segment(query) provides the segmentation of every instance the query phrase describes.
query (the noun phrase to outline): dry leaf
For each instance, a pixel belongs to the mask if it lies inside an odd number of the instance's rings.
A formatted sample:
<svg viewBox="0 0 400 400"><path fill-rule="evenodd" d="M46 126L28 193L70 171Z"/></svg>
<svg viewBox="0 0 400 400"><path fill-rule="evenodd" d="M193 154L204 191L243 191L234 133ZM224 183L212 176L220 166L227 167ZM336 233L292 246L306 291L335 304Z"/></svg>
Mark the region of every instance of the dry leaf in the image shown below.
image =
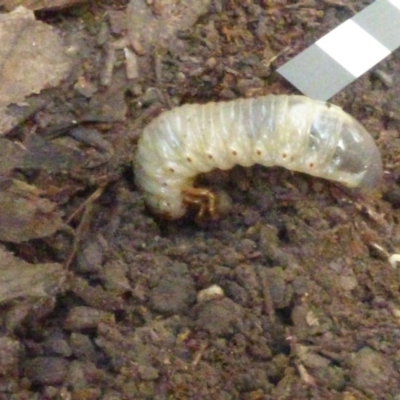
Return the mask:
<svg viewBox="0 0 400 400"><path fill-rule="evenodd" d="M155 45L165 48L168 48L170 42L175 36L178 31L192 26L200 16L205 14L208 11L211 0L162 0L154 1L151 6L147 0L131 0L127 8L127 18L128 34L133 47L137 51L139 45L146 53Z"/></svg>
<svg viewBox="0 0 400 400"><path fill-rule="evenodd" d="M0 106L1 114L5 114L4 110L9 104L21 102L27 96L33 93L38 93L44 88L55 86L66 77L71 67L71 60L66 54L60 39L51 26L36 20L33 12L23 7L19 7L12 12L0 15ZM12 125L12 121L9 121L6 126ZM3 128L0 133L4 133Z"/></svg>
<svg viewBox="0 0 400 400"><path fill-rule="evenodd" d="M30 264L16 257L11 253L0 247L0 305L13 300L31 297L44 297L53 296L65 290L66 284L66 272L60 264L56 263L34 264Z"/></svg>
<svg viewBox="0 0 400 400"><path fill-rule="evenodd" d="M4 175L11 171L19 165L20 165L23 157L26 151L21 145L5 139L0 139L0 174Z"/></svg>
<svg viewBox="0 0 400 400"><path fill-rule="evenodd" d="M4 6L9 12L19 6L23 6L31 10L42 10L67 8L75 5L81 3L88 2L88 0L0 0L0 5Z"/></svg>
<svg viewBox="0 0 400 400"><path fill-rule="evenodd" d="M60 213L57 209L57 205L46 199L40 197L41 193L38 189L21 181L15 180L5 180L3 179L1 183L0 198L0 240L9 242L18 243L32 239L48 236L60 229L63 224Z"/></svg>

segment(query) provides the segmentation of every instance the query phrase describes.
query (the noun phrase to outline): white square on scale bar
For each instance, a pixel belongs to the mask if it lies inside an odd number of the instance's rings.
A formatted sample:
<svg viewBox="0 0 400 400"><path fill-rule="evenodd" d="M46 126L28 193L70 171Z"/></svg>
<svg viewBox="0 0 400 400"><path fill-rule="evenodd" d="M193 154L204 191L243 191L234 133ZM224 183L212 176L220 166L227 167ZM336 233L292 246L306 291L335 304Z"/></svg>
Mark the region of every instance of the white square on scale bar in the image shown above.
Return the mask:
<svg viewBox="0 0 400 400"><path fill-rule="evenodd" d="M400 0L388 0L388 2L392 4L396 7L400 9Z"/></svg>
<svg viewBox="0 0 400 400"><path fill-rule="evenodd" d="M371 35L350 19L346 21L316 42L316 45L319 47L343 67L356 77L360 76L390 54L391 52Z"/></svg>

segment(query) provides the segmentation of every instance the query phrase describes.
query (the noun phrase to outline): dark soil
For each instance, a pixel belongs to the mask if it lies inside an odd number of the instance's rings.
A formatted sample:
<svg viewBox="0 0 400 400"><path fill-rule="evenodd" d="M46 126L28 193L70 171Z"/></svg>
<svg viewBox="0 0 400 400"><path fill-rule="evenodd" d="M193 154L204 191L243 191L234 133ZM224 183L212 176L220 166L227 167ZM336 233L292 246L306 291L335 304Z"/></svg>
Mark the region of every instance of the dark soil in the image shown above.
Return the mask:
<svg viewBox="0 0 400 400"><path fill-rule="evenodd" d="M47 105L19 129L22 138L34 124L43 136L74 118L82 129L90 127L111 149L100 142L74 144L87 154L87 163L50 177L45 170L25 177L29 182L46 190L49 185L59 188L59 205L67 218L95 192L99 195L71 220L70 227L76 231L72 240L69 232L11 247L17 255L31 262L64 262L69 271L69 289L59 296L3 305L0 345L0 399L71 399L75 400L158 399L260 400L265 399L400 399L400 272L389 265L388 256L400 251L400 118L398 113L400 94L400 55L398 51L330 100L359 120L371 132L381 150L385 168L385 180L377 192L365 193L348 190L331 182L277 168L238 168L204 177L204 184L227 194L230 199L228 213L216 221L195 221L192 215L177 222L160 219L147 211L140 193L135 189L131 166L135 145L143 127L162 110L182 103L215 101L273 93L297 93L275 71L280 65L373 1L318 1L214 0L209 11L194 26L178 33L169 49L156 49L145 59L137 79L126 80L122 49L118 51L110 86L101 86L107 44L124 37L124 29L117 30L125 9L125 2L108 0L89 3L64 11L38 13L39 18L57 27L67 43L80 43L73 76L62 87L46 91ZM74 86L80 76L91 82L98 92L85 98ZM202 290L217 284L225 293L205 299Z"/></svg>

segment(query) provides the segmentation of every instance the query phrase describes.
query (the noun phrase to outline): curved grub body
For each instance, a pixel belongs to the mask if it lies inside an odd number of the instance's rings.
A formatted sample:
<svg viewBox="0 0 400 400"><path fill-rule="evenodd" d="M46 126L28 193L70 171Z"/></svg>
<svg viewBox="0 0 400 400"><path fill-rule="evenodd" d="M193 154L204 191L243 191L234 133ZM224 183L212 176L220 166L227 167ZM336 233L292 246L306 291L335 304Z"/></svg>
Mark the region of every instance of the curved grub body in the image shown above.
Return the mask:
<svg viewBox="0 0 400 400"><path fill-rule="evenodd" d="M237 165L248 166L259 164L266 166L278 166L339 182L350 187L363 186L372 187L378 183L382 175L382 163L380 154L371 136L355 119L336 106L326 103L312 100L303 96L270 95L262 97L215 103L185 105L163 113L151 122L145 129L139 141L134 162L136 185L143 191L147 205L156 213L178 219L186 213L186 207L182 199L182 191L192 187L195 177L200 173L205 173L217 168L225 170Z"/></svg>

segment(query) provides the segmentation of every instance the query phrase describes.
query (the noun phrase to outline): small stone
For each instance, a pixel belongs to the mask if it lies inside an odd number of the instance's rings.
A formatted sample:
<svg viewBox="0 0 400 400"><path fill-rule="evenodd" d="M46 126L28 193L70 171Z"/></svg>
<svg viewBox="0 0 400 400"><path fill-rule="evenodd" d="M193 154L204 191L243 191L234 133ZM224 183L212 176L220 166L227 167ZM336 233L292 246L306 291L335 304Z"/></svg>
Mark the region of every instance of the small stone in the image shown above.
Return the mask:
<svg viewBox="0 0 400 400"><path fill-rule="evenodd" d="M355 354L352 360L352 384L361 390L375 390L380 387L386 387L389 383L396 375L394 368L389 359L380 353L368 347L364 347Z"/></svg>
<svg viewBox="0 0 400 400"><path fill-rule="evenodd" d="M101 270L104 259L104 252L105 250L101 242L98 238L97 240L92 240L85 243L82 249L77 256L77 268L78 272L88 273L98 272Z"/></svg>
<svg viewBox="0 0 400 400"><path fill-rule="evenodd" d="M275 308L281 309L288 306L291 299L290 294L287 289L285 279L285 271L280 267L274 267L272 268L267 268L263 269L263 273L267 281L272 301Z"/></svg>
<svg viewBox="0 0 400 400"><path fill-rule="evenodd" d="M71 356L72 352L68 342L61 332L55 332L45 339L44 346L46 354L50 354L63 357L67 357Z"/></svg>
<svg viewBox="0 0 400 400"><path fill-rule="evenodd" d="M93 83L89 82L84 76L78 78L77 82L75 83L74 88L78 93L87 98L91 98L96 91L97 93L97 88Z"/></svg>
<svg viewBox="0 0 400 400"><path fill-rule="evenodd" d="M380 69L376 69L373 74L377 78L383 83L385 87L389 88L393 86L394 82L393 75L386 72Z"/></svg>
<svg viewBox="0 0 400 400"><path fill-rule="evenodd" d="M139 77L138 64L138 60L136 55L131 49L127 47L123 49L125 50L124 51L126 63L126 71L128 79L135 79Z"/></svg>
<svg viewBox="0 0 400 400"><path fill-rule="evenodd" d="M67 374L67 369L69 362L65 359L57 357L37 357L26 361L24 368L24 374L31 380L36 384L45 385L59 385L63 383Z"/></svg>
<svg viewBox="0 0 400 400"><path fill-rule="evenodd" d="M92 329L97 327L100 322L107 322L114 323L115 319L113 313L105 312L91 307L79 306L78 307L72 308L68 314L65 321L64 326L65 329L73 331L77 331L87 329Z"/></svg>
<svg viewBox="0 0 400 400"><path fill-rule="evenodd" d="M121 395L120 393L115 391L109 390L103 395L101 399L104 400L120 400L122 396Z"/></svg>
<svg viewBox="0 0 400 400"><path fill-rule="evenodd" d="M141 378L141 379L146 380L155 380L159 377L159 373L158 370L150 366L139 365L138 367L138 371Z"/></svg>
<svg viewBox="0 0 400 400"><path fill-rule="evenodd" d="M158 312L171 315L185 312L188 308L195 300L195 290L194 283L191 277L187 275L180 276L172 275L165 275L160 281L156 287L151 290L150 295L150 301L153 309Z"/></svg>
<svg viewBox="0 0 400 400"><path fill-rule="evenodd" d="M217 285L213 285L209 287L198 292L197 297L197 302L199 303L206 302L211 300L218 299L224 297L224 292L222 288Z"/></svg>
<svg viewBox="0 0 400 400"><path fill-rule="evenodd" d="M10 338L6 337L0 337L0 374L3 375L12 374L16 374L18 369L18 362L19 354L21 350L21 346L19 342Z"/></svg>
<svg viewBox="0 0 400 400"><path fill-rule="evenodd" d="M223 298L219 300L210 301L200 304L197 313L196 326L197 324L198 329L202 329L208 331L213 336L221 336L233 334L237 331L243 319L243 311L241 307L228 298Z"/></svg>
<svg viewBox="0 0 400 400"><path fill-rule="evenodd" d="M89 337L80 333L72 333L70 339L70 345L72 349L72 354L79 359L84 359L89 360L95 363L98 359L94 345Z"/></svg>

